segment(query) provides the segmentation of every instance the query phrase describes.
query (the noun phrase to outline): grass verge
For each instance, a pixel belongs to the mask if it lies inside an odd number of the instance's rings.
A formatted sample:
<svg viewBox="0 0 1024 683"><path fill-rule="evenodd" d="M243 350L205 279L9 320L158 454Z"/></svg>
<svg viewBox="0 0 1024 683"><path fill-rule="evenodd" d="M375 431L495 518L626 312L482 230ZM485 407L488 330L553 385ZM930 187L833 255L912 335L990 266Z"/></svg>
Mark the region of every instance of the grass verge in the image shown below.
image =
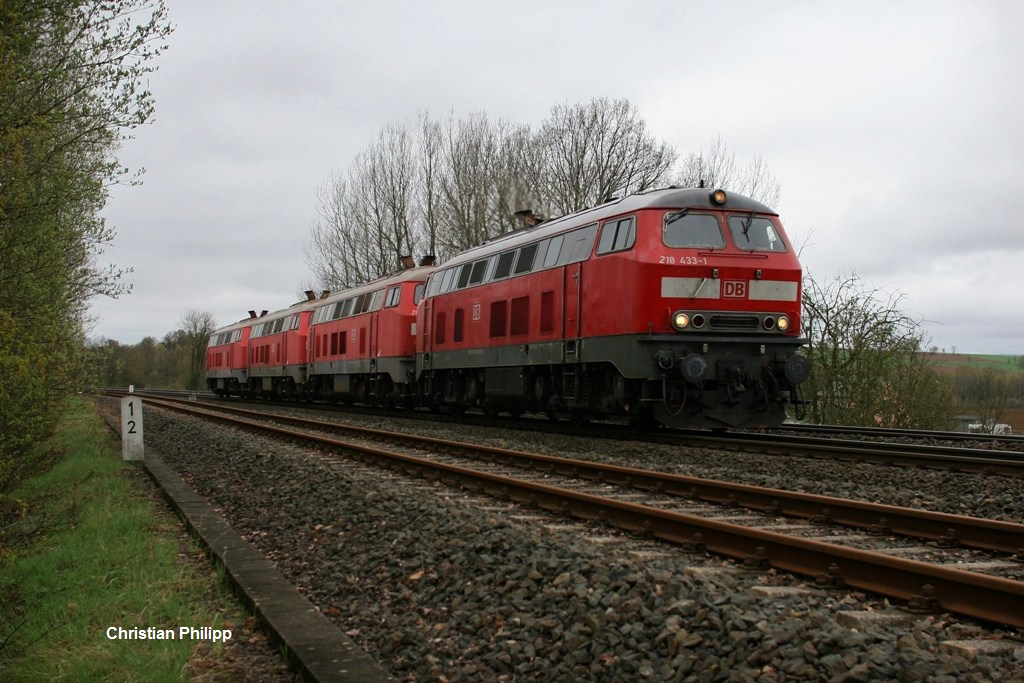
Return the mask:
<svg viewBox="0 0 1024 683"><path fill-rule="evenodd" d="M6 514L0 518L0 679L16 681L162 681L190 679L190 661L216 659L223 645L202 640L109 639L108 628L177 630L181 627L232 629L247 618L241 607L233 603L214 572L198 570L188 557L199 552L192 541L183 542L177 518L156 509L151 499L152 487L138 465L123 463L116 440L89 403L74 399L52 444L59 457L51 470L24 483L8 498Z"/></svg>

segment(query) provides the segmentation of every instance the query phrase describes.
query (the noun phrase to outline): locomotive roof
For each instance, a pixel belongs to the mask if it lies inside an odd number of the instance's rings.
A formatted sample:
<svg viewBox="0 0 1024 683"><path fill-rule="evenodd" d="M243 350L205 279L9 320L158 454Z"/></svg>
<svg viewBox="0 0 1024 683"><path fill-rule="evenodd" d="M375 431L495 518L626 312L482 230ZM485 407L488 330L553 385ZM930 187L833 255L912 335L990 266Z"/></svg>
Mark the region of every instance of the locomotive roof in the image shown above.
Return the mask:
<svg viewBox="0 0 1024 683"><path fill-rule="evenodd" d="M688 188L670 187L615 199L600 205L548 220L529 228L524 228L495 237L481 245L460 253L441 266L446 267L475 260L492 253L496 253L609 218L643 209L659 208L668 209L704 209L742 211L778 215L773 209L751 198L731 192L727 192L727 200L722 204L715 204L710 197L714 191L706 188Z"/></svg>
<svg viewBox="0 0 1024 683"><path fill-rule="evenodd" d="M262 318L256 317L248 317L238 321L218 328L209 334L212 336L224 332L240 328L245 328L259 321Z"/></svg>
<svg viewBox="0 0 1024 683"><path fill-rule="evenodd" d="M334 303L361 294L374 291L391 285L414 280L425 280L437 266L419 266L407 269L394 274L385 276L359 286L337 292L325 298L313 302L318 308L321 304Z"/></svg>

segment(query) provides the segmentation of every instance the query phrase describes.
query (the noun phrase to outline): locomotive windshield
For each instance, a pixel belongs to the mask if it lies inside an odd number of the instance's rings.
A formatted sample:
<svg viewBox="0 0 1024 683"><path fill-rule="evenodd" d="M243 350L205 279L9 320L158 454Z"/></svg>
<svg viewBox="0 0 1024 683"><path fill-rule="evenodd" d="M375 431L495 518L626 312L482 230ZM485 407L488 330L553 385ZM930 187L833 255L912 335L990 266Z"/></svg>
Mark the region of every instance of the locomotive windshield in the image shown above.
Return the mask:
<svg viewBox="0 0 1024 683"><path fill-rule="evenodd" d="M675 212L666 213L663 231L663 240L665 245L669 247L702 248L716 249L725 247L725 241L717 217L710 214Z"/></svg>
<svg viewBox="0 0 1024 683"><path fill-rule="evenodd" d="M730 216L729 221L729 226L732 239L737 248L749 251L762 251L785 252L787 249L772 221L766 218L750 215L743 216Z"/></svg>

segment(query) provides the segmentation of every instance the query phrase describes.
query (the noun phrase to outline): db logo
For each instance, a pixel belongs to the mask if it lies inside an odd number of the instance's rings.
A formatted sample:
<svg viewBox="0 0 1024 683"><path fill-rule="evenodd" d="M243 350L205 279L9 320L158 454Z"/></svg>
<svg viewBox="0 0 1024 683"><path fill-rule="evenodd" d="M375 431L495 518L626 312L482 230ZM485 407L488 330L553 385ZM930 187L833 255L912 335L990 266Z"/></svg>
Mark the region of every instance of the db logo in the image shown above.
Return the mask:
<svg viewBox="0 0 1024 683"><path fill-rule="evenodd" d="M746 298L747 294L747 282L743 281L723 281L722 285L723 297L726 298Z"/></svg>

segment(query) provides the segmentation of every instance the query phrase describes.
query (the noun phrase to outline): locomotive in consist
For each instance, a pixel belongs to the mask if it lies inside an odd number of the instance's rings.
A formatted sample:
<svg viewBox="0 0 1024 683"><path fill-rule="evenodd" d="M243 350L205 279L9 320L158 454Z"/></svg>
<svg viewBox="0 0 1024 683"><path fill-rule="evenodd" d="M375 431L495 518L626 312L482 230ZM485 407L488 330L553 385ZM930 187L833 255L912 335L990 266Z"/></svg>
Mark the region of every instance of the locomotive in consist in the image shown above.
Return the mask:
<svg viewBox="0 0 1024 683"><path fill-rule="evenodd" d="M306 299L274 313L257 316L252 310L249 317L212 333L207 350L207 387L217 395L285 399L292 398L394 405L410 402L416 393L413 387L416 308L432 266L416 266L408 260L402 272L332 295L327 291L318 298L308 291ZM225 369L228 358L233 365Z"/></svg>
<svg viewBox="0 0 1024 683"><path fill-rule="evenodd" d="M781 424L786 406L810 371L805 357L796 354L803 342L799 337L801 268L774 211L748 198L718 190L672 188L627 197L506 235L457 256L433 273L418 314L417 371L424 400L429 403L517 412L533 410L587 417L621 415L676 426L724 428Z"/></svg>
<svg viewBox="0 0 1024 683"><path fill-rule="evenodd" d="M422 297L427 277L433 270L429 259L416 268L410 258L400 273L331 296L316 307L309 331L309 361L305 391L309 398L334 401L368 403L379 405L411 405L416 394L414 382L414 353L417 305Z"/></svg>
<svg viewBox="0 0 1024 683"><path fill-rule="evenodd" d="M556 219L536 223L459 254L440 267L410 268L397 276L331 297L328 301L282 312L280 318L297 319L296 333L302 331L302 316L313 310L303 364L282 363L276 377L295 377L282 395L407 404L459 411L471 408L515 414L534 411L578 419L620 417L675 426L719 429L779 425L809 373L800 335L801 267L775 212L750 198L719 190L669 188L621 198ZM385 316L392 289L400 281L423 296L399 294L406 307L400 315ZM353 315L367 325L328 327L329 320L346 319L344 303L372 294ZM271 387L250 365L246 388ZM228 333L243 338L235 331L244 321L213 334L211 345ZM221 376L210 376L211 389L224 386Z"/></svg>

